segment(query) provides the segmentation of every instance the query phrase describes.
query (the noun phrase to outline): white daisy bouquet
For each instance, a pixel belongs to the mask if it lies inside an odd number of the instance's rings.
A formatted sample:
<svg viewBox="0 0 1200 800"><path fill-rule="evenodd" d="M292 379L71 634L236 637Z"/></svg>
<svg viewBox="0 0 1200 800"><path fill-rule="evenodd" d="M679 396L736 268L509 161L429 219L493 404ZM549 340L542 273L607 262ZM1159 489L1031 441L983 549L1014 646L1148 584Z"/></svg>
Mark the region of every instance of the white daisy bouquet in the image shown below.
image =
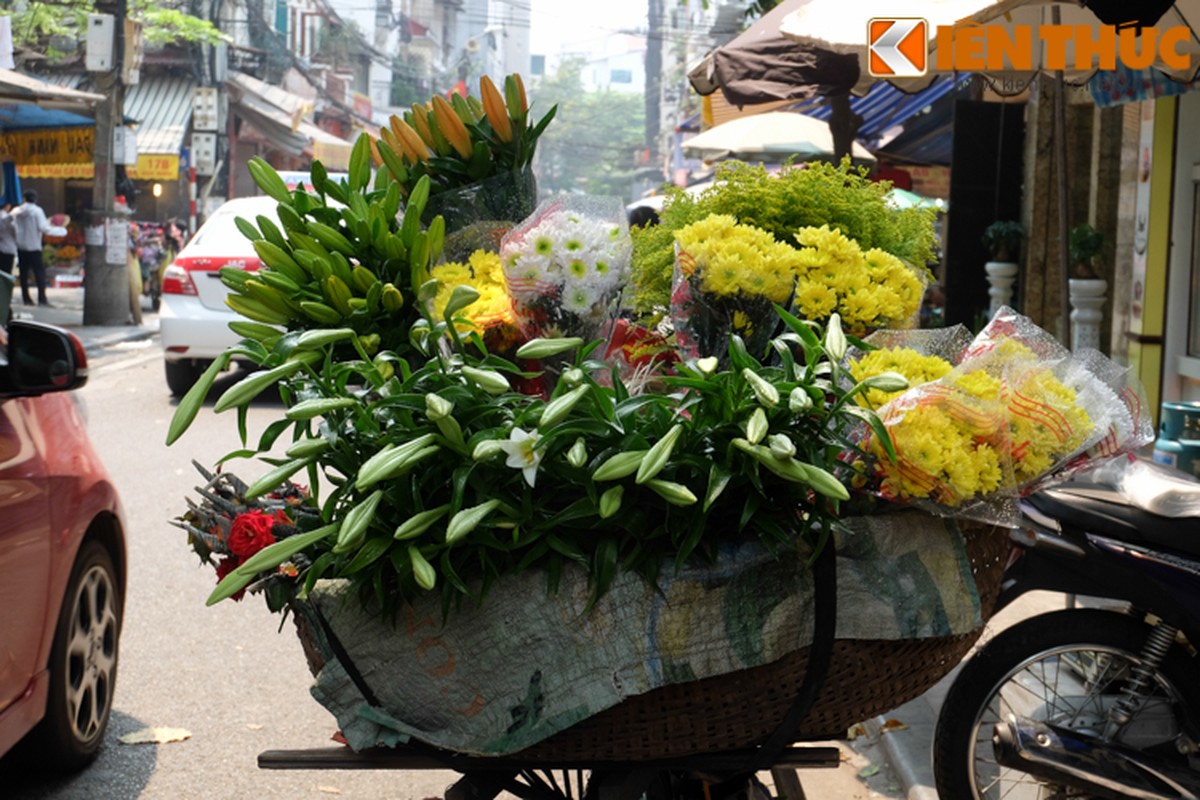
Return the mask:
<svg viewBox="0 0 1200 800"><path fill-rule="evenodd" d="M632 244L623 207L617 198L593 197L566 197L545 201L530 218L503 238L500 254L515 318L527 338L550 337L578 337L588 341L603 337L615 313L618 297L628 278Z"/></svg>

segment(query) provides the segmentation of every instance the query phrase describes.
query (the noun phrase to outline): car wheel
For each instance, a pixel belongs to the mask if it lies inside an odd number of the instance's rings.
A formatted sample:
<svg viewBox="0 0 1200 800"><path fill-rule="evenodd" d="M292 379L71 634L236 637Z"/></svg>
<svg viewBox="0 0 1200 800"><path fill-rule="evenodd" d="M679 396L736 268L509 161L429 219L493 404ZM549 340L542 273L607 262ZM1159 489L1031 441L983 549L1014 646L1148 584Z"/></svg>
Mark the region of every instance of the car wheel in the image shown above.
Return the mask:
<svg viewBox="0 0 1200 800"><path fill-rule="evenodd" d="M45 717L31 733L26 751L43 766L70 771L81 769L94 759L102 742L110 718L118 664L118 642L121 625L122 606L115 568L107 550L97 542L85 542L74 564L55 632L49 667L50 681Z"/></svg>
<svg viewBox="0 0 1200 800"><path fill-rule="evenodd" d="M207 366L206 364L189 361L164 361L167 387L174 396L181 397L187 392L203 373Z"/></svg>

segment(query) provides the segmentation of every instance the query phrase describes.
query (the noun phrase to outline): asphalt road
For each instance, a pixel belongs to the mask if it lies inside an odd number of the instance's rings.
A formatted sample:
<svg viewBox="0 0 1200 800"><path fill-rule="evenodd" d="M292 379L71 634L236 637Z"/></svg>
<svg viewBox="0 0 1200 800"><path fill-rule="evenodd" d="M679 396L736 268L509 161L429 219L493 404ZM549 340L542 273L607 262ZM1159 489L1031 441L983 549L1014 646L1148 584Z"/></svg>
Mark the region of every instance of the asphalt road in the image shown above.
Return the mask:
<svg viewBox="0 0 1200 800"><path fill-rule="evenodd" d="M216 416L208 406L183 438L170 449L163 442L174 407L165 386L157 340L121 344L92 356L92 378L81 392L93 440L121 492L127 518L130 573L114 712L102 752L93 767L74 777L25 774L11 759L0 761L0 798L7 800L232 800L270 798L438 798L457 777L453 772L259 771L255 756L266 749L323 747L337 728L335 721L309 694L310 675L290 621L283 623L256 598L206 608L204 602L215 582L215 574L192 554L183 532L168 523L185 509L183 498L200 482L190 460L209 465L238 446L234 412ZM844 759L839 770L806 771L800 775L808 799L855 800L904 796L873 740L840 744ZM123 744L120 737L151 727L180 729L187 734L182 741L154 744ZM280 412L278 402L263 401L249 411L249 431L253 438ZM233 466L245 478L263 470L242 462ZM231 375L218 384L218 390L235 380Z"/></svg>

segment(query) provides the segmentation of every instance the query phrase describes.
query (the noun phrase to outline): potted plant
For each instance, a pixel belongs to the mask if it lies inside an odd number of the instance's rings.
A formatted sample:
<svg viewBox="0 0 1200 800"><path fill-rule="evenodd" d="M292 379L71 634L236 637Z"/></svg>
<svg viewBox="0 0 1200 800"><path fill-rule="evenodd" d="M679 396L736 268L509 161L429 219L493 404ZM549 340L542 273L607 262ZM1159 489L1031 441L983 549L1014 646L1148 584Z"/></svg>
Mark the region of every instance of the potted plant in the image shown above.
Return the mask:
<svg viewBox="0 0 1200 800"><path fill-rule="evenodd" d="M1011 302L1012 288L1019 270L1017 261L1024 236L1023 226L1018 221L1002 220L994 222L985 229L982 239L992 258L984 267L990 284L989 295L991 299L989 309L989 317L994 316L999 309Z"/></svg>
<svg viewBox="0 0 1200 800"><path fill-rule="evenodd" d="M983 243L988 249L991 254L993 262L1006 263L1015 263L1019 257L1021 245L1024 235L1024 228L1019 222L1010 220L995 221L985 229L982 239Z"/></svg>
<svg viewBox="0 0 1200 800"><path fill-rule="evenodd" d="M1069 255L1073 268L1068 282L1069 298L1072 307L1071 320L1072 349L1083 347L1100 348L1100 324L1103 319L1103 306L1108 283L1098 275L1096 262L1106 249L1107 241L1106 235L1089 224L1084 223L1071 229L1068 241Z"/></svg>
<svg viewBox="0 0 1200 800"><path fill-rule="evenodd" d="M1104 234L1089 224L1084 223L1070 230L1069 239L1069 255L1073 268L1073 277L1079 279L1095 279L1099 277L1096 267L1096 260L1102 253L1106 245L1106 238Z"/></svg>

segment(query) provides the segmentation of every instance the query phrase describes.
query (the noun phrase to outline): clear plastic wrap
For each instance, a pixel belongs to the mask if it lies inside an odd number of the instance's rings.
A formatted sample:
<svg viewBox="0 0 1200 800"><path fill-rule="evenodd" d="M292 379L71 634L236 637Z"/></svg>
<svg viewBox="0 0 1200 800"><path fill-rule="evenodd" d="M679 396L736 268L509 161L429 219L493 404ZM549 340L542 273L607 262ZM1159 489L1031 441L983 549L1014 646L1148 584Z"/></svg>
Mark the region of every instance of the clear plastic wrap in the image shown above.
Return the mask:
<svg viewBox="0 0 1200 800"><path fill-rule="evenodd" d="M1142 459L1132 458L1115 458L1090 474L1093 480L1114 487L1127 499L1136 506L1151 513L1172 518L1191 518L1200 517L1200 480L1176 469Z"/></svg>
<svg viewBox="0 0 1200 800"><path fill-rule="evenodd" d="M502 239L500 254L514 315L526 338L547 337L579 337L587 341L606 336L617 311L617 300L629 274L632 246L623 204L617 197L564 196L543 202L532 215Z"/></svg>
<svg viewBox="0 0 1200 800"><path fill-rule="evenodd" d="M771 234L751 226L737 224L732 216L714 214L701 221L684 227L676 233L675 256L670 312L678 352L683 359L715 356L722 368L728 365L728 347L731 336L740 336L751 354L762 356L779 322L772 304L786 304L792 294L797 253L793 247L775 241Z"/></svg>
<svg viewBox="0 0 1200 800"><path fill-rule="evenodd" d="M956 364L943 354L959 349L954 333L882 332L867 340L873 344L887 343L888 349L866 354L850 365L855 380L890 370L909 376L912 388L889 396L873 390L864 400L875 407L892 440L898 459L893 463L874 434L866 434L865 447L875 458L871 468L877 492L888 499L909 502L944 515L960 516L1001 524L1014 524L1019 518L1016 498L1110 457L1133 450L1153 439L1144 399L1124 369L1092 349L1073 354L1028 319L1004 307L964 351Z"/></svg>
<svg viewBox="0 0 1200 800"><path fill-rule="evenodd" d="M497 251L504 236L517 224L532 214L537 202L536 181L531 168L527 167L519 171L499 174L463 188L436 193L430 196L423 215L423 222L427 224L440 214L446 222L446 236L442 251L447 261L464 261L475 251L480 249Z"/></svg>

